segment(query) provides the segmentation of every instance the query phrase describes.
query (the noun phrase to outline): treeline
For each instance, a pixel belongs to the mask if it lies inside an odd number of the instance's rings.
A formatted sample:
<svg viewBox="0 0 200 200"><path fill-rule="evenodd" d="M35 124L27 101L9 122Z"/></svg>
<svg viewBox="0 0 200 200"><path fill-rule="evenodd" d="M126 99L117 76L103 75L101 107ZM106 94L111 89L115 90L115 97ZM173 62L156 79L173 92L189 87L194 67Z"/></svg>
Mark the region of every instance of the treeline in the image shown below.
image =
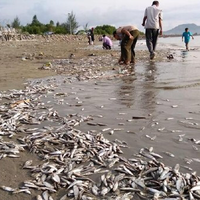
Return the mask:
<svg viewBox="0 0 200 200"><path fill-rule="evenodd" d="M72 12L70 13L68 13L68 18L67 16L66 22L59 24L61 23L57 22L56 25L53 20L49 20L51 21L47 24L44 24L39 21L36 15L33 16L32 21L31 23L24 26L21 25L20 20L18 17L15 18L11 24L7 24L8 28L9 27L15 28L15 29L24 33L35 34L42 34L46 33L49 34L53 33L58 34L83 34L87 33L89 29L88 27L88 23L87 22L85 26L83 26L83 30L79 30L77 33L77 29L80 27L76 19L76 17L74 13ZM116 30L116 27L109 25L105 25L101 26L98 26L94 27L94 34L103 35L103 34L110 35ZM145 34L143 33L141 32L141 34Z"/></svg>
<svg viewBox="0 0 200 200"><path fill-rule="evenodd" d="M44 24L39 21L36 15L34 15L31 23L26 25L27 26L22 26L18 17L15 18L12 23L11 23L11 27L17 29L15 30L19 30L24 33L25 32L31 34L42 34L46 33L65 34L74 34L79 26L76 20L76 18L72 11L71 13L68 14L68 17L65 23L61 23L61 24L58 22L55 24L53 20L49 20L51 21L47 24ZM9 27L10 25L6 25Z"/></svg>

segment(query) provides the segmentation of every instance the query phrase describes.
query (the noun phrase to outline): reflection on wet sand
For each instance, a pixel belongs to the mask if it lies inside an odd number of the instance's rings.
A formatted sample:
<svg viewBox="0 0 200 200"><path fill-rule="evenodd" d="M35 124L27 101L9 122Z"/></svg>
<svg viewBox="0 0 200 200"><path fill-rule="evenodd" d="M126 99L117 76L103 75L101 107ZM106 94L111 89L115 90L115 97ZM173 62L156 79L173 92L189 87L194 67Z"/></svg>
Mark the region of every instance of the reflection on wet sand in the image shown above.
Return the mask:
<svg viewBox="0 0 200 200"><path fill-rule="evenodd" d="M119 84L119 90L117 90L118 98L120 101L122 105L126 105L128 107L132 107L134 104L137 108L139 102L139 108L144 109L150 109L152 113L152 109L155 105L156 90L153 87L154 83L156 80L156 63L154 62L150 62L146 65L144 65L145 70L144 77L144 81L141 81L139 76L138 78L136 73L136 76L135 74L130 76L121 77L121 81Z"/></svg>
<svg viewBox="0 0 200 200"><path fill-rule="evenodd" d="M186 59L188 55L188 51L184 50L182 51L181 52L181 57L183 58L182 61L184 61L185 57Z"/></svg>
<svg viewBox="0 0 200 200"><path fill-rule="evenodd" d="M143 84L141 97L141 101L143 105L143 108L148 110L149 113L153 113L151 112L155 111L156 99L156 92L157 92L154 88L154 83L156 80L156 71L157 73L156 63L154 62L149 62L149 65L147 62L147 65L145 67L145 79Z"/></svg>
<svg viewBox="0 0 200 200"><path fill-rule="evenodd" d="M134 74L133 76L122 77L121 79L122 81L119 86L119 91L117 91L118 99L121 103L123 105L125 105L130 108L134 103L134 102L136 99L136 95L135 86L134 82L136 78L135 78Z"/></svg>

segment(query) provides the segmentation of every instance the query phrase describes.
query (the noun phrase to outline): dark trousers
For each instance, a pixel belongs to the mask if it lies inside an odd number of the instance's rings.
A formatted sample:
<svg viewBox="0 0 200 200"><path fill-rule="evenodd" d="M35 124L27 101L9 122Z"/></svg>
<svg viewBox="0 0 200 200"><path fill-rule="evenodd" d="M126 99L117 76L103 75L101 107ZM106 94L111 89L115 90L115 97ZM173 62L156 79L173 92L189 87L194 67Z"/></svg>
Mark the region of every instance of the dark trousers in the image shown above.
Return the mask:
<svg viewBox="0 0 200 200"><path fill-rule="evenodd" d="M155 51L157 43L158 36L159 32L159 29L146 29L145 36L146 34L146 44L148 49L151 55L154 51Z"/></svg>
<svg viewBox="0 0 200 200"><path fill-rule="evenodd" d="M106 43L103 43L103 49L111 49L111 46Z"/></svg>

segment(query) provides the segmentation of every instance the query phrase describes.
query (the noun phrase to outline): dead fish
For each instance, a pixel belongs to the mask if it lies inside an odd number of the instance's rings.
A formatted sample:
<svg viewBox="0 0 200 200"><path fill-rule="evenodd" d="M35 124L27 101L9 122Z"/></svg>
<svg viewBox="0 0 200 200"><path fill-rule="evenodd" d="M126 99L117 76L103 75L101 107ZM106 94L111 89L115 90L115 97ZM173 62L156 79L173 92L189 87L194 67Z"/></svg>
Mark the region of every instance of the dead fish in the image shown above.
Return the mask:
<svg viewBox="0 0 200 200"><path fill-rule="evenodd" d="M161 128L159 128L158 131L161 132L165 130L165 127Z"/></svg>
<svg viewBox="0 0 200 200"><path fill-rule="evenodd" d="M29 160L24 163L23 168L29 169L27 168L32 168L31 164L32 164L33 161L31 160Z"/></svg>
<svg viewBox="0 0 200 200"><path fill-rule="evenodd" d="M74 199L77 200L79 196L79 189L76 184L75 186L74 184L73 188L74 194Z"/></svg>
<svg viewBox="0 0 200 200"><path fill-rule="evenodd" d="M13 194L21 193L25 193L31 195L31 191L27 188L23 188L25 189L15 189L17 190L13 191Z"/></svg>
<svg viewBox="0 0 200 200"><path fill-rule="evenodd" d="M171 157L175 157L175 155L169 152L164 152L165 154Z"/></svg>
<svg viewBox="0 0 200 200"><path fill-rule="evenodd" d="M156 158L161 158L162 160L163 157L157 153L153 152L150 152L150 154L154 156Z"/></svg>
<svg viewBox="0 0 200 200"><path fill-rule="evenodd" d="M55 174L52 174L52 180L57 183L60 184L60 178L57 174L53 173Z"/></svg>
<svg viewBox="0 0 200 200"><path fill-rule="evenodd" d="M177 108L179 106L177 105L172 105L171 107L173 108Z"/></svg>
<svg viewBox="0 0 200 200"><path fill-rule="evenodd" d="M200 190L200 185L196 185L198 186L194 186L194 187L189 190L192 191Z"/></svg>
<svg viewBox="0 0 200 200"><path fill-rule="evenodd" d="M132 116L132 119L146 119L146 117L144 116Z"/></svg>
<svg viewBox="0 0 200 200"><path fill-rule="evenodd" d="M43 200L42 196L41 195L37 195L36 198L36 200Z"/></svg>
<svg viewBox="0 0 200 200"><path fill-rule="evenodd" d="M110 130L112 128L106 128L101 130L104 132Z"/></svg>
<svg viewBox="0 0 200 200"><path fill-rule="evenodd" d="M146 135L146 137L153 141L155 140L157 136L151 137L148 135Z"/></svg>
<svg viewBox="0 0 200 200"><path fill-rule="evenodd" d="M71 184L68 186L67 190L68 190L75 185L79 185L80 183L80 185L84 183L82 182L84 181L78 180L76 181L75 181Z"/></svg>
<svg viewBox="0 0 200 200"><path fill-rule="evenodd" d="M99 124L95 123L89 122L86 124L92 126L97 126Z"/></svg>
<svg viewBox="0 0 200 200"><path fill-rule="evenodd" d="M98 196L99 195L98 188L96 185L92 185L94 186L91 188L92 193L96 196Z"/></svg>
<svg viewBox="0 0 200 200"><path fill-rule="evenodd" d="M175 118L172 117L170 117L165 120L173 120Z"/></svg>
<svg viewBox="0 0 200 200"><path fill-rule="evenodd" d="M105 124L101 123L97 123L97 125L102 126L108 126Z"/></svg>
<svg viewBox="0 0 200 200"><path fill-rule="evenodd" d="M42 196L44 200L49 200L49 192L47 190L43 192L42 195Z"/></svg>
<svg viewBox="0 0 200 200"><path fill-rule="evenodd" d="M67 195L65 195L61 197L60 200L67 200L68 199Z"/></svg>
<svg viewBox="0 0 200 200"><path fill-rule="evenodd" d="M9 192L14 192L16 189L6 186L1 186L1 190L2 189Z"/></svg>
<svg viewBox="0 0 200 200"><path fill-rule="evenodd" d="M107 187L103 187L100 193L100 195L104 196L111 190Z"/></svg>
<svg viewBox="0 0 200 200"><path fill-rule="evenodd" d="M164 197L168 195L165 193L165 192L157 190L157 189L147 187L147 189L146 187L147 191L151 192L149 193L158 194L160 196Z"/></svg>
<svg viewBox="0 0 200 200"><path fill-rule="evenodd" d="M164 180L167 176L170 170L169 167L165 167L163 171L158 179L159 180Z"/></svg>
<svg viewBox="0 0 200 200"><path fill-rule="evenodd" d="M173 133L184 132L182 130L174 130L170 131Z"/></svg>
<svg viewBox="0 0 200 200"><path fill-rule="evenodd" d="M193 158L191 159L197 162L200 162L200 159L196 158Z"/></svg>

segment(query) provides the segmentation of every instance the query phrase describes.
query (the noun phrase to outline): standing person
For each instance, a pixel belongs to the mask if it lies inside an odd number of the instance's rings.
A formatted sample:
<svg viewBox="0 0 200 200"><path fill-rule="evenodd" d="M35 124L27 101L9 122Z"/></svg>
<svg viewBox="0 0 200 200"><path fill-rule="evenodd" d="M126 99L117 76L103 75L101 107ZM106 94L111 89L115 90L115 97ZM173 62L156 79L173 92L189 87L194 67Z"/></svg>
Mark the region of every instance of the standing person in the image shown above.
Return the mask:
<svg viewBox="0 0 200 200"><path fill-rule="evenodd" d="M90 46L91 44L91 40L90 29L87 33L88 43Z"/></svg>
<svg viewBox="0 0 200 200"><path fill-rule="evenodd" d="M103 49L111 49L112 45L112 41L108 36L104 35L103 35L102 39L103 45Z"/></svg>
<svg viewBox="0 0 200 200"><path fill-rule="evenodd" d="M88 41L89 45L93 45L94 43L94 28L92 28L88 31L87 36L88 34Z"/></svg>
<svg viewBox="0 0 200 200"><path fill-rule="evenodd" d="M93 46L94 42L94 28L91 28L90 34L91 38L91 43Z"/></svg>
<svg viewBox="0 0 200 200"><path fill-rule="evenodd" d="M182 42L184 37L185 47L186 45L186 50L189 51L189 46L188 46L190 39L191 36L193 40L194 38L191 32L187 30L190 30L187 28L185 28L185 32L183 32L182 37Z"/></svg>
<svg viewBox="0 0 200 200"><path fill-rule="evenodd" d="M119 63L123 63L127 65L131 63L135 63L135 51L134 51L137 41L137 40L139 36L139 31L137 27L135 26L123 26L125 27L120 27L115 31L113 33L114 38L118 40L121 40L121 55L119 61Z"/></svg>
<svg viewBox="0 0 200 200"><path fill-rule="evenodd" d="M146 44L148 49L150 53L150 59L152 59L155 57L155 53L157 41L159 33L159 28L160 30L160 35L162 35L162 12L159 8L158 10L159 4L159 2L157 1L153 1L152 6L146 8L144 15L142 26L145 26L146 31L145 32L146 40Z"/></svg>

